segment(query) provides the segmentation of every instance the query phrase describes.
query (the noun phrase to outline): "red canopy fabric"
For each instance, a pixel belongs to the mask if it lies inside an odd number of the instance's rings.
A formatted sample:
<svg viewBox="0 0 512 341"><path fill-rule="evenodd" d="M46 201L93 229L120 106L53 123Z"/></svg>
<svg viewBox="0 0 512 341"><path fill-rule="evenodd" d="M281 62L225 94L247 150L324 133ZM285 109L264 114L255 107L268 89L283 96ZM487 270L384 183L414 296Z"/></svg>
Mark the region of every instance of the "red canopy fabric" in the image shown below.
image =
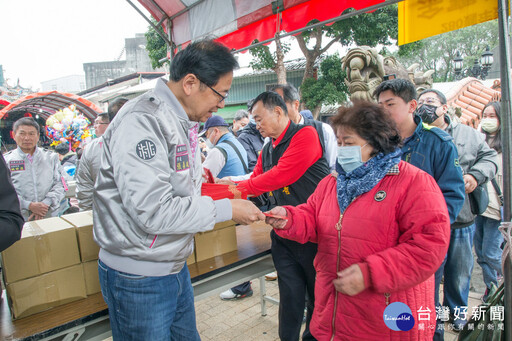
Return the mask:
<svg viewBox="0 0 512 341"><path fill-rule="evenodd" d="M190 42L209 36L218 37L218 41L233 49L239 49L249 46L256 38L260 41L272 38L279 29L289 32L305 27L313 18L322 21L339 16L348 8L363 9L384 2L383 0L283 0L283 9L280 22L278 24L278 15L272 13L272 0L138 0L151 14L159 22L165 15L172 20L172 40L178 46L184 46Z"/></svg>
<svg viewBox="0 0 512 341"><path fill-rule="evenodd" d="M37 114L45 119L59 110L67 107L72 104L76 105L77 109L87 117L92 120L103 111L93 103L85 99L74 94L55 91L51 91L49 92L42 92L30 94L15 101L8 105L0 111L0 120L6 113L18 111L24 111L33 114Z"/></svg>
<svg viewBox="0 0 512 341"><path fill-rule="evenodd" d="M5 100L1 99L0 100L0 108L2 108L10 104L11 103Z"/></svg>

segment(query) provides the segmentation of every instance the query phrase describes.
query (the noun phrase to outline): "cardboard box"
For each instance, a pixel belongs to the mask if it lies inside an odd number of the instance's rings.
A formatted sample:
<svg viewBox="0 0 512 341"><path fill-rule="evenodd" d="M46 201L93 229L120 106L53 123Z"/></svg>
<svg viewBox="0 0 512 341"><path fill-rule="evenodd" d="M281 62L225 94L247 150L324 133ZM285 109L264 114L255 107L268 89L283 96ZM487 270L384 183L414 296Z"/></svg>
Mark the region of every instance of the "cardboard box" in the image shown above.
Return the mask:
<svg viewBox="0 0 512 341"><path fill-rule="evenodd" d="M24 317L53 308L60 305L87 297L82 265L80 264L74 266L59 270L6 285L6 290L11 311L12 317L16 319Z"/></svg>
<svg viewBox="0 0 512 341"><path fill-rule="evenodd" d="M194 250L191 255L187 258L187 260L186 264L188 265L192 264L196 262L195 251L196 250Z"/></svg>
<svg viewBox="0 0 512 341"><path fill-rule="evenodd" d="M99 247L96 243L93 238L93 218L92 211L86 211L84 212L74 213L61 216L61 218L72 224L76 229L80 253L81 261L86 262L98 259Z"/></svg>
<svg viewBox="0 0 512 341"><path fill-rule="evenodd" d="M80 263L80 259L75 228L67 222L57 217L25 223L22 233L21 239L2 252L2 258L4 277L6 283L11 283L74 265Z"/></svg>
<svg viewBox="0 0 512 341"><path fill-rule="evenodd" d="M88 262L82 263L84 273L86 292L88 296L96 293L101 292L100 281L99 283L98 264L97 260Z"/></svg>
<svg viewBox="0 0 512 341"><path fill-rule="evenodd" d="M231 221L216 224L213 230L206 232L195 234L195 254L197 262L223 254L237 250L237 243L235 222Z"/></svg>

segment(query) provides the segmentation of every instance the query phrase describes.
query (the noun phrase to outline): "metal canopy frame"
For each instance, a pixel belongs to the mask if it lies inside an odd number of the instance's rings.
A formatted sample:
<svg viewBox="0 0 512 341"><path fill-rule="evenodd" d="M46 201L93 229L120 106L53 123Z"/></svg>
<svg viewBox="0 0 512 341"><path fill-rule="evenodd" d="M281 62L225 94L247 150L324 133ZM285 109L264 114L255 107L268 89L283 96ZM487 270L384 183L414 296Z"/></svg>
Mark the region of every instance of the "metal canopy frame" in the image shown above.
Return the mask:
<svg viewBox="0 0 512 341"><path fill-rule="evenodd" d="M91 102L76 95L72 94L55 91L51 91L49 92L42 92L28 95L17 100L0 110L0 118L7 114L22 112L27 112L34 115L38 115L45 119L61 109L63 109L75 103L78 111L84 114L88 118L92 120L101 112L101 109Z"/></svg>
<svg viewBox="0 0 512 341"><path fill-rule="evenodd" d="M126 0L149 24L166 43L169 51L169 57L164 58L159 62L163 62L172 59L176 51L176 46L172 40L173 20L183 14L191 10L195 7L206 1L207 0L200 0L195 2L171 16L168 16L164 9L154 0L148 0L160 13L162 17L156 25L130 0ZM374 5L349 13L343 14L334 18L309 25L307 25L302 28L289 32L283 33L266 40L251 44L248 46L233 51L233 53L243 52L255 47L271 43L277 39L281 39L289 36L298 34L310 29L329 24L358 15L362 13L369 12L382 8L389 5L395 4L405 0L386 0L381 3ZM167 36L158 29L164 24L167 32Z"/></svg>

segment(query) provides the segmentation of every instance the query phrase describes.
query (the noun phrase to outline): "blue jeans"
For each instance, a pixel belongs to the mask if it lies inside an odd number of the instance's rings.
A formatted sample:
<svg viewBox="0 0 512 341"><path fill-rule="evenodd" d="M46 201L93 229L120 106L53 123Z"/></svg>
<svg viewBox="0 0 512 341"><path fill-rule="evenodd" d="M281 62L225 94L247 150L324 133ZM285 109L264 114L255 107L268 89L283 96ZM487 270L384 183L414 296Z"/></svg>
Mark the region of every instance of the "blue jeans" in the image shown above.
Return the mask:
<svg viewBox="0 0 512 341"><path fill-rule="evenodd" d="M158 277L150 277L130 274L114 270L99 260L98 264L99 276L103 297L109 308L110 323L114 340L132 340L136 341L145 340L191 340L195 341L200 339L196 326L193 291L187 265L177 274Z"/></svg>
<svg viewBox="0 0 512 341"><path fill-rule="evenodd" d="M502 274L501 265L501 261L502 251L500 247L503 241L503 236L498 229L501 221L482 216L477 216L475 223L476 227L474 239L475 248L475 252L477 256L477 261L482 269L484 282L489 289L492 283L498 286L497 275Z"/></svg>
<svg viewBox="0 0 512 341"><path fill-rule="evenodd" d="M443 286L444 298L443 306L449 307L451 316L454 316L455 307L467 307L469 292L471 275L474 263L472 251L475 224L466 227L451 230L450 242L447 254L442 264L435 274L435 303L437 307L441 306L439 300L439 291L441 279L444 277L444 282ZM444 331L436 327L436 331L434 336L434 340L443 340ZM458 325L463 325L467 322L458 319L453 322ZM468 316L471 316L471 312L468 307ZM437 320L438 325L445 322Z"/></svg>

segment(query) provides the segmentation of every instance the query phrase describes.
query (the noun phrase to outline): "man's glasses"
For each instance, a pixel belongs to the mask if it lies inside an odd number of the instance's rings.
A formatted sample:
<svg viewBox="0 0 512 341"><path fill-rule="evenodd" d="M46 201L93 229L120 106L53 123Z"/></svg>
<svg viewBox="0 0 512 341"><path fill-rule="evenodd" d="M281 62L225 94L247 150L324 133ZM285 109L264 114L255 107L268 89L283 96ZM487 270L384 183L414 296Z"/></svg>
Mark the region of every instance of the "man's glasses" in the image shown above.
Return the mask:
<svg viewBox="0 0 512 341"><path fill-rule="evenodd" d="M204 84L209 88L217 95L221 98L219 102L219 103L223 101L227 98L229 94L223 95L217 91L212 87L210 86L198 77L196 76L197 79Z"/></svg>
<svg viewBox="0 0 512 341"><path fill-rule="evenodd" d="M418 102L418 106L420 106L424 104L430 105L434 105L438 103L439 101L433 98L427 98L423 101L424 100L419 100Z"/></svg>

